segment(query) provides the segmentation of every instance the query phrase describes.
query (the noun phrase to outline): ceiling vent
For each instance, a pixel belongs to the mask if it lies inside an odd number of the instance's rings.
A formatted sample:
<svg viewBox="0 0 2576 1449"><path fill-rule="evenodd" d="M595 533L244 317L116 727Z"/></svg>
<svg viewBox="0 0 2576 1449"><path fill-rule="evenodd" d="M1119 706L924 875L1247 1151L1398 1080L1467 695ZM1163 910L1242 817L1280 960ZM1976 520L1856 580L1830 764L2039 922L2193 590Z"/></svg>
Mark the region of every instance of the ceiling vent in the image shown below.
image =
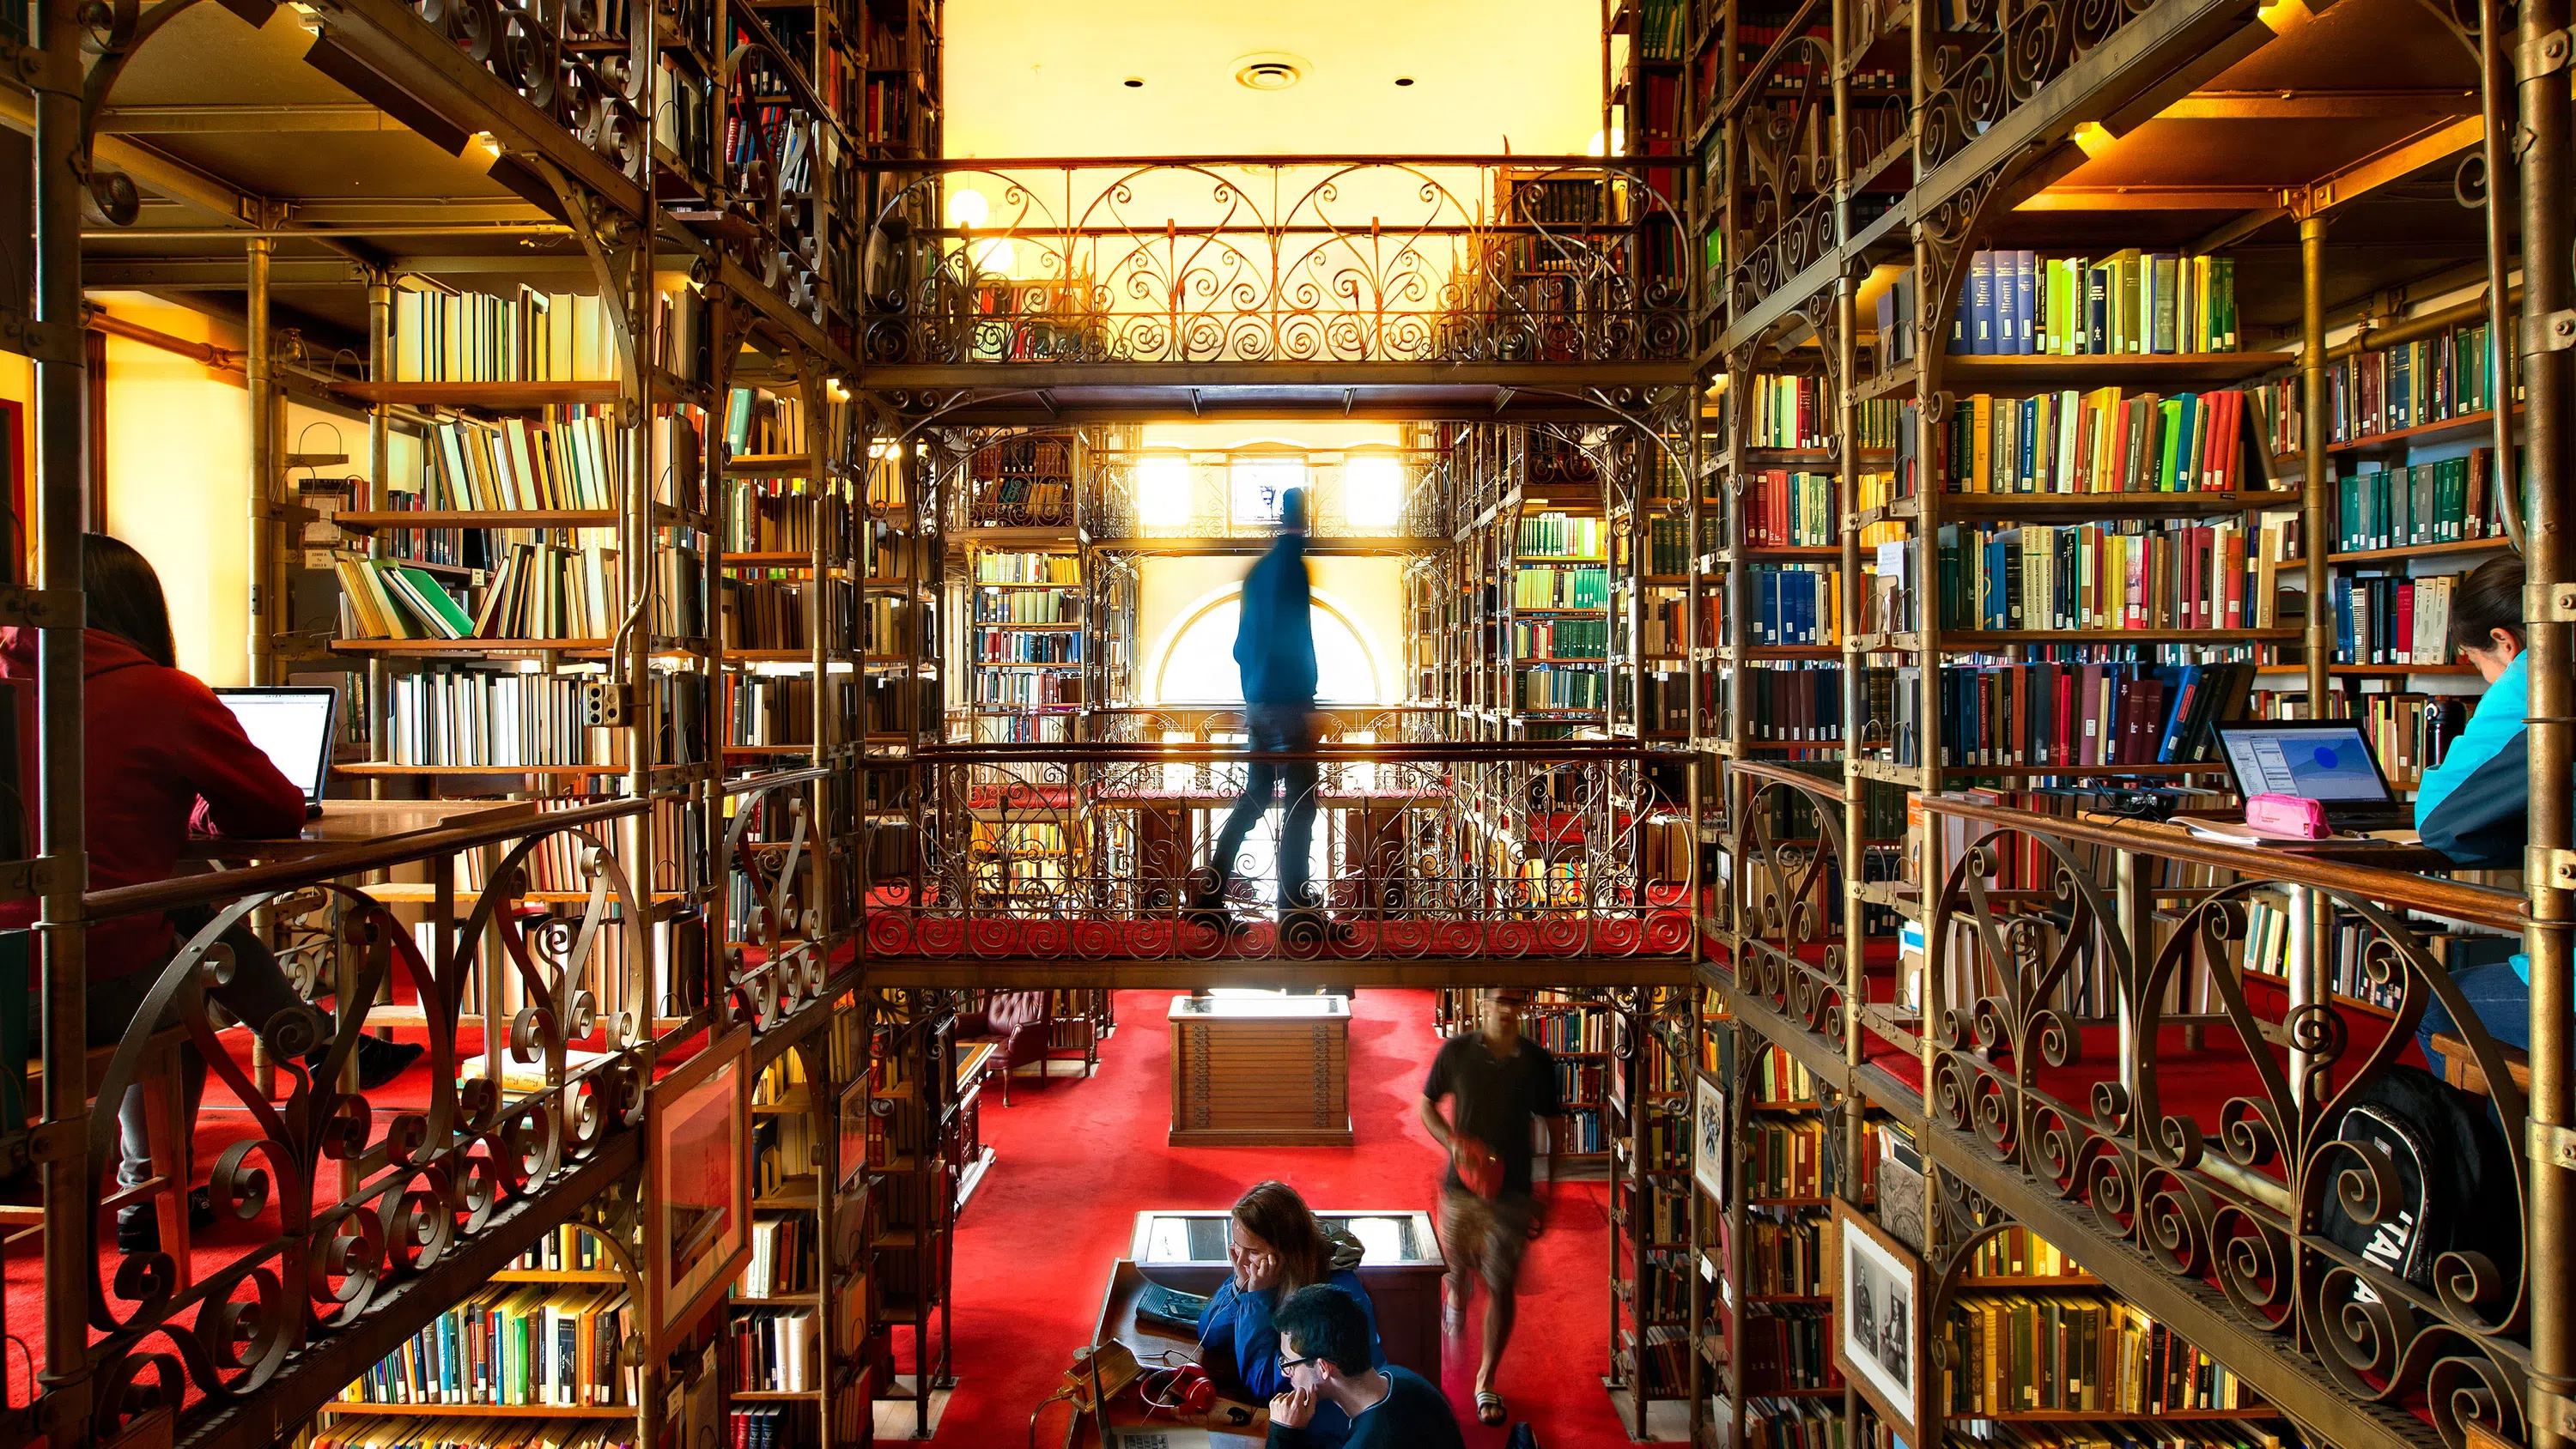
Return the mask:
<svg viewBox="0 0 2576 1449"><path fill-rule="evenodd" d="M1282 91L1293 87L1301 81L1307 68L1306 62L1299 57L1280 53L1260 53L1239 57L1235 63L1235 79L1244 87L1258 91Z"/></svg>

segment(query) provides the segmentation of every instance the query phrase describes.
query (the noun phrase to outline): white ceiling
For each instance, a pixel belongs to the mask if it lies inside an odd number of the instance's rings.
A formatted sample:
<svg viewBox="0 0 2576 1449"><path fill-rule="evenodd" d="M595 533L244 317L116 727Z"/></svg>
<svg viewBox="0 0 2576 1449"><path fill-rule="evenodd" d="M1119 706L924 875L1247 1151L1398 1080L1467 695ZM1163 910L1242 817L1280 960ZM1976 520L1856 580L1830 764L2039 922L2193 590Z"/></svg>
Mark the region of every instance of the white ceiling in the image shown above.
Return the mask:
<svg viewBox="0 0 2576 1449"><path fill-rule="evenodd" d="M946 0L946 152L983 157L1284 154L1584 153L1600 129L1600 9L1595 0L1257 0ZM1255 92L1233 79L1238 57L1281 51L1307 61L1302 82L1284 92Z"/></svg>

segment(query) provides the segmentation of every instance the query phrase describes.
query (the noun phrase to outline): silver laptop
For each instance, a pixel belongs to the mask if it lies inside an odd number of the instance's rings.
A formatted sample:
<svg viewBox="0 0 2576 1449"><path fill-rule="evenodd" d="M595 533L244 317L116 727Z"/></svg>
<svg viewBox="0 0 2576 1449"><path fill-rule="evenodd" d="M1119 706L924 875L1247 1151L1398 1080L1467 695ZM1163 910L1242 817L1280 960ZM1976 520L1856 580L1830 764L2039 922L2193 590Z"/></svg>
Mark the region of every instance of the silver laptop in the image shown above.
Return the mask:
<svg viewBox="0 0 2576 1449"><path fill-rule="evenodd" d="M2318 802L2334 829L2349 832L2411 827L2411 810L2392 792L2366 732L2354 720L2248 721L2217 725L2224 760L2239 795L2247 799L2266 793L2296 796Z"/></svg>
<svg viewBox="0 0 2576 1449"><path fill-rule="evenodd" d="M322 686L217 687L216 696L232 711L252 743L261 749L284 775L304 790L307 819L320 815L334 744L338 691Z"/></svg>

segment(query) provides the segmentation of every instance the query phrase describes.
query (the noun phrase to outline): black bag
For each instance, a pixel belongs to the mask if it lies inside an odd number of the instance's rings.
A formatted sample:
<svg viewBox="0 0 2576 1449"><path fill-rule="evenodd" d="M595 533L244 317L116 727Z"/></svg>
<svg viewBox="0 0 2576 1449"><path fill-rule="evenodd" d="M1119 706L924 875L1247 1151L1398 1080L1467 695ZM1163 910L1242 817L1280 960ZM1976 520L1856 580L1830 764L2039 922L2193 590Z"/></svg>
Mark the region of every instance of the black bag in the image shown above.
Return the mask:
<svg viewBox="0 0 2576 1449"><path fill-rule="evenodd" d="M1539 1443L1531 1424L1526 1421L1513 1425L1506 1449L1540 1449Z"/></svg>
<svg viewBox="0 0 2576 1449"><path fill-rule="evenodd" d="M2421 1069L2400 1064L2365 1091L2334 1126L2339 1140L2370 1144L2393 1163L2398 1189L2395 1201L2382 1204L2376 1225L2355 1221L2330 1184L2323 1207L2323 1232L2329 1239L2394 1276L2431 1292L2436 1261L2446 1252L2486 1254L2509 1284L2518 1278L2522 1249L2519 1218L2494 1206L2514 1200L2509 1144L2488 1099L2453 1087ZM2330 1154L2320 1161L2331 1174L2357 1165L2349 1154Z"/></svg>

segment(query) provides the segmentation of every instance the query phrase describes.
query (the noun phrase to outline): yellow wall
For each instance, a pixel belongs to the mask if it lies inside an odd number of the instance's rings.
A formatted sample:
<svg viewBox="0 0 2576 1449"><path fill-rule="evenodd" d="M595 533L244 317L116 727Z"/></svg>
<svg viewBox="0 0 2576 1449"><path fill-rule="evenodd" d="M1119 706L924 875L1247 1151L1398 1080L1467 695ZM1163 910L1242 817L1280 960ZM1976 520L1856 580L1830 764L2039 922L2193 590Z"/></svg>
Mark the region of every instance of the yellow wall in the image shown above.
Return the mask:
<svg viewBox="0 0 2576 1449"><path fill-rule="evenodd" d="M1243 557L1149 557L1140 562L1135 689L1141 703L1156 703L1155 687L1163 656L1177 629L1215 594L1239 587L1254 561ZM1313 557L1308 559L1314 592L1348 617L1373 657L1383 692L1392 698L1400 691L1403 671L1401 626L1403 621L1401 560L1383 557Z"/></svg>

